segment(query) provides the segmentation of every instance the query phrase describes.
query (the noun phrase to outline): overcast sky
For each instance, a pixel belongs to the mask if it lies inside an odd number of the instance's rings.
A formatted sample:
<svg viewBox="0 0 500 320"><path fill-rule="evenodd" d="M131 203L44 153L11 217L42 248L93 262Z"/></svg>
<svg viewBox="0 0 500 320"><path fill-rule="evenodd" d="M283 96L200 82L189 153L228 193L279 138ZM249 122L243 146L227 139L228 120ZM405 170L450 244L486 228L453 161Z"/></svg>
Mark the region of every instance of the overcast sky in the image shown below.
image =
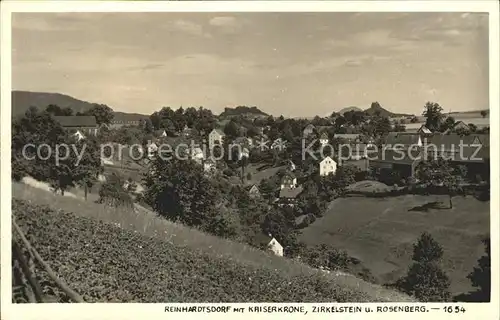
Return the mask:
<svg viewBox="0 0 500 320"><path fill-rule="evenodd" d="M13 89L64 93L83 100L107 104L116 110L149 114L163 106L204 106L218 113L225 107L240 105L256 106L273 115L298 116L326 115L347 106L369 107L371 101L377 101L384 107L394 112L419 113L426 101L437 101L446 111L475 110L489 107L488 88L488 15L459 13L238 13L16 13L12 15Z"/></svg>

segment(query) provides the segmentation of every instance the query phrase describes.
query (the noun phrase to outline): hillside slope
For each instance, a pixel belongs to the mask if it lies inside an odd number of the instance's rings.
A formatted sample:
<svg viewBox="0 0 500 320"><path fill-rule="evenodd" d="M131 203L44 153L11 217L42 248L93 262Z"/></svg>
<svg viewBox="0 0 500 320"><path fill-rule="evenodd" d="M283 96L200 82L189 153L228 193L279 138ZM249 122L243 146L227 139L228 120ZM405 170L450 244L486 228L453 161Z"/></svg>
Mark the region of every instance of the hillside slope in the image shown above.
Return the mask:
<svg viewBox="0 0 500 320"><path fill-rule="evenodd" d="M355 106L352 106L344 108L339 111L338 112L338 113L343 115L345 113L351 111L355 111L359 112L360 110L361 112L364 111L360 108Z"/></svg>
<svg viewBox="0 0 500 320"><path fill-rule="evenodd" d="M144 208L139 212L115 211L97 204L59 196L14 182L13 187L14 207L13 212L19 225L55 271L76 291L88 301L161 302L276 302L337 301L341 302L396 301L413 301L409 297L344 274L325 274L296 262L269 254L242 244L211 236L156 217Z"/></svg>
<svg viewBox="0 0 500 320"><path fill-rule="evenodd" d="M12 114L13 116L25 114L29 107L34 106L41 109L46 107L51 104L55 104L62 108L70 108L75 112L84 112L92 107L92 103L76 99L70 96L64 94L56 93L21 91L12 91Z"/></svg>
<svg viewBox="0 0 500 320"><path fill-rule="evenodd" d="M34 106L40 109L45 109L48 105L53 104L63 108L71 108L74 113L87 111L91 108L93 103L77 99L68 95L57 93L22 91L13 90L12 93L12 117L22 115L27 111L29 107ZM121 120L125 121L145 119L150 116L136 113L128 113L115 111L115 120Z"/></svg>
<svg viewBox="0 0 500 320"><path fill-rule="evenodd" d="M428 196L406 195L397 197L379 198L366 198L362 197L340 198L333 201L323 216L303 230L302 240L310 245L325 243L334 244L339 248L347 251L350 255L360 259L382 283L391 282L404 275L411 262L413 244L424 231L430 232L435 239L443 246L444 254L442 265L451 280L451 293L456 294L472 290L471 283L466 277L472 270L484 252L484 247L481 241L483 236L489 234L490 202L482 202L471 197L455 197L453 201L454 205L452 209L424 209L425 205L437 201L448 201L447 196Z"/></svg>

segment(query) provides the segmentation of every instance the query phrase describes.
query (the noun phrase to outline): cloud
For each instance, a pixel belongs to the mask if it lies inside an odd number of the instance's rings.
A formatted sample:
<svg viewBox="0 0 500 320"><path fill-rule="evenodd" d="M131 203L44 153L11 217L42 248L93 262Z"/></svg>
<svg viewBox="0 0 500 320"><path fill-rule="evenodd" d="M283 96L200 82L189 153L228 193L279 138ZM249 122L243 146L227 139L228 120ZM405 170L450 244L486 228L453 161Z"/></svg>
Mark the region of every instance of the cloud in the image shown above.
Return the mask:
<svg viewBox="0 0 500 320"><path fill-rule="evenodd" d="M178 19L180 20L175 20L173 23L173 27L178 30L192 35L209 38L212 36L204 31L202 26L193 22L186 20Z"/></svg>
<svg viewBox="0 0 500 320"><path fill-rule="evenodd" d="M239 30L241 26L242 22L241 19L239 20L234 17L230 16L218 16L210 19L208 23L213 27L218 28L218 30L227 33L233 33Z"/></svg>
<svg viewBox="0 0 500 320"><path fill-rule="evenodd" d="M21 13L12 13L12 25L13 29L19 29L37 31L52 31L59 30L59 27L50 22L42 15L31 14Z"/></svg>
<svg viewBox="0 0 500 320"><path fill-rule="evenodd" d="M236 18L229 16L217 16L219 17L215 17L209 20L209 24L213 26L224 27L233 27L237 26L237 23Z"/></svg>

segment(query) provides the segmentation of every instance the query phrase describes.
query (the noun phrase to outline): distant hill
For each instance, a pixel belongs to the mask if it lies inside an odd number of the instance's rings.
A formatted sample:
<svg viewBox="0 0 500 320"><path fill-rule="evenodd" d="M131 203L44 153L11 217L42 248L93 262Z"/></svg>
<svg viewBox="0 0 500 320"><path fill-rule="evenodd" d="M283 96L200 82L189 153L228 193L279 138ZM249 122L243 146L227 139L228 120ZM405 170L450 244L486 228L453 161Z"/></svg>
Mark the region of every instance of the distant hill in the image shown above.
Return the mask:
<svg viewBox="0 0 500 320"><path fill-rule="evenodd" d="M126 122L129 121L133 121L145 119L149 118L149 115L140 114L136 113L128 113L116 111L114 113L114 119L112 120L117 120Z"/></svg>
<svg viewBox="0 0 500 320"><path fill-rule="evenodd" d="M367 113L371 116L375 115L378 111L380 114L380 116L387 117L397 117L410 116L414 116L410 114L408 114L394 113L387 110L382 107L381 107L379 103L375 102L367 109L364 111Z"/></svg>
<svg viewBox="0 0 500 320"><path fill-rule="evenodd" d="M58 93L35 92L27 91L14 91L12 93L12 117L22 115L32 106L38 107L39 109L43 109L52 104L56 105L62 108L71 108L75 114L78 112L84 112L90 109L93 103L77 99L67 95ZM122 120L126 121L135 120L139 120L150 116L135 113L115 112L115 120Z"/></svg>
<svg viewBox="0 0 500 320"><path fill-rule="evenodd" d="M239 106L235 108L225 108L224 110L219 116L223 118L227 117L242 116L255 118L256 117L268 117L269 115L256 107Z"/></svg>
<svg viewBox="0 0 500 320"><path fill-rule="evenodd" d="M347 107L342 109L337 113L343 114L342 115L347 112L352 111L364 111L360 108L355 106L349 106L351 107Z"/></svg>

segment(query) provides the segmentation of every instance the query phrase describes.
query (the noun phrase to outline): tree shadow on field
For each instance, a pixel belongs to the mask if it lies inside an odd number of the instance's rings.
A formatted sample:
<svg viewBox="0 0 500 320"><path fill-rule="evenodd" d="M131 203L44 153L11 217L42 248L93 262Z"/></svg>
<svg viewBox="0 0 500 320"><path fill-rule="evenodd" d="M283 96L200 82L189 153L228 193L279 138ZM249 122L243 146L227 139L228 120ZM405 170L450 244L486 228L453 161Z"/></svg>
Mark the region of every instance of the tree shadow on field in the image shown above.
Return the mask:
<svg viewBox="0 0 500 320"><path fill-rule="evenodd" d="M483 302L490 302L490 295L489 293L485 293L479 290L475 291L473 291L466 293L462 293L454 296L453 298L453 302L478 302L476 303Z"/></svg>
<svg viewBox="0 0 500 320"><path fill-rule="evenodd" d="M427 212L432 209L439 209L437 210L445 209L449 209L449 207L444 205L444 203L440 201L435 201L433 202L429 202L425 204L408 209L408 211Z"/></svg>

